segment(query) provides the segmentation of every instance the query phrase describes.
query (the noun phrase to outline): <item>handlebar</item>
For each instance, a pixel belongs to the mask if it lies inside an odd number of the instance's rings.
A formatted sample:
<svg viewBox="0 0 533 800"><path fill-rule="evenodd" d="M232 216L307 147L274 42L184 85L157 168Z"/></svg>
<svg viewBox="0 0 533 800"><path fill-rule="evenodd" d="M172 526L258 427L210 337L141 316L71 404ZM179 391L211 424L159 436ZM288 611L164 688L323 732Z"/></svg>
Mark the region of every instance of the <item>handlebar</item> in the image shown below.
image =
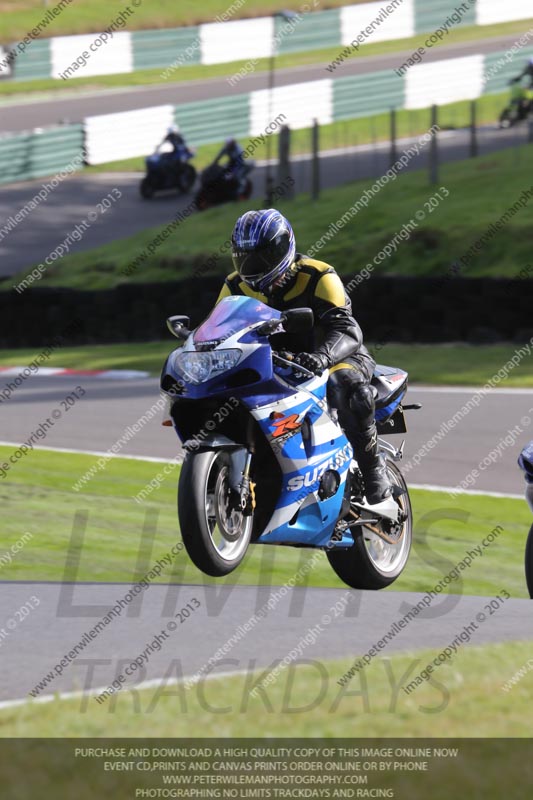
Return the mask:
<svg viewBox="0 0 533 800"><path fill-rule="evenodd" d="M315 373L312 372L306 368L298 364L293 364L294 356L292 353L285 353L285 357L281 356L277 353L273 351L272 356L273 360L282 365L292 368L295 372L303 374L313 378L317 377Z"/></svg>

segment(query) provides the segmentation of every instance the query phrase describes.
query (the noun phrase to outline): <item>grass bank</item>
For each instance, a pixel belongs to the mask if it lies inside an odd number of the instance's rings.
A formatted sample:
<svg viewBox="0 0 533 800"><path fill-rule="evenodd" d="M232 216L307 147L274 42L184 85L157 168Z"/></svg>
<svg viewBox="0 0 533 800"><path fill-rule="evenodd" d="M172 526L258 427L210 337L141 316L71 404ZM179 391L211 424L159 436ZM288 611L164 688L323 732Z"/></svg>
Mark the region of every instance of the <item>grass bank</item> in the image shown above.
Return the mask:
<svg viewBox="0 0 533 800"><path fill-rule="evenodd" d="M97 457L43 450L33 452L10 466L6 476L0 479L0 499L2 503L2 547L6 552L19 541L23 532L31 534L24 546L0 572L1 580L60 580L130 582L142 578L136 571L137 560L144 547L143 528L148 511L157 515L156 530L150 564L167 553L180 536L174 507L179 466L169 472L145 502L138 503L133 499L162 469L162 464L126 459L113 459L77 492L72 487L97 461ZM414 546L407 569L393 586L393 591L425 591L431 588L461 560L467 552L500 524L504 529L461 578L450 584L450 592L489 596L504 587L515 597L527 597L523 568L525 539L531 523L528 505L522 500L463 495L454 500L445 493L412 490L412 498L415 524ZM267 581L274 586L284 584L312 555L304 549L252 547L241 567L224 579L229 584L256 585ZM189 584L212 582L196 569L182 550L161 581ZM308 581L310 586L343 587L324 556L313 569ZM72 567L71 537L75 514L87 515L78 569ZM16 448L0 446L0 464L8 462ZM425 520L431 512L433 521L427 533ZM463 511L463 522L453 517Z"/></svg>
<svg viewBox="0 0 533 800"><path fill-rule="evenodd" d="M292 201L279 201L278 206L290 219L295 231L298 249L306 253L348 212L348 222L329 235L315 256L333 264L342 275L349 275L370 265L373 275L398 275L451 277L450 267L493 228L507 210L515 204L532 182L528 177L533 164L533 148L528 145L482 158L442 165L438 187L429 187L426 171L407 173L385 186L363 210L350 211L374 180L359 181L323 192L315 203L306 195L299 195ZM187 217L172 234L147 257L147 248L163 227L147 229L102 247L65 257L46 270L38 285L99 289L111 287L125 281L137 282L168 281L191 275L193 268L206 275L206 263L220 248L230 234L238 215L248 204L225 205ZM531 260L530 212L523 207L461 267L458 274L463 277L486 276L516 278ZM412 220L416 226L408 237L401 240L390 257L374 260L383 248ZM231 269L230 256L225 254L215 259L215 270L221 277ZM1 282L0 288L8 291L31 271L27 267L23 273ZM429 201L436 192L440 193L431 206ZM125 278L121 270L131 271L131 277Z"/></svg>

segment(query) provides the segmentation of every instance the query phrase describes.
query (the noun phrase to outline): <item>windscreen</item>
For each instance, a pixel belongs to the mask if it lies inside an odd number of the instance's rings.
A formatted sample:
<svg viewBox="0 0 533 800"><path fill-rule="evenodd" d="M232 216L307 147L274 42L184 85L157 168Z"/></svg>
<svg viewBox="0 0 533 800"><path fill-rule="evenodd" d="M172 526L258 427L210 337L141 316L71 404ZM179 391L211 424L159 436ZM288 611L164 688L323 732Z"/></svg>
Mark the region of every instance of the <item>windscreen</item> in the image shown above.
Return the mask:
<svg viewBox="0 0 533 800"><path fill-rule="evenodd" d="M237 296L231 296L222 299L214 308L206 319L195 332L193 338L195 343L209 342L222 340L255 322L264 321L280 318L280 312L267 306L258 300L249 297Z"/></svg>

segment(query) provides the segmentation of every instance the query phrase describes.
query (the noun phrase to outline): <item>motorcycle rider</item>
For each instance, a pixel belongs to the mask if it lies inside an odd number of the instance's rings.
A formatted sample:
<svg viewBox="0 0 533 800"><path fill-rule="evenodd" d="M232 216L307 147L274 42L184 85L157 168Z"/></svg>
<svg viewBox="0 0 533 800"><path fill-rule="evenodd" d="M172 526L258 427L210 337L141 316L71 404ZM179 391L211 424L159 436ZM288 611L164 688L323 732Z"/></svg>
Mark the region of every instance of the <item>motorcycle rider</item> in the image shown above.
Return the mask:
<svg viewBox="0 0 533 800"><path fill-rule="evenodd" d="M234 138L228 138L213 163L218 164L221 159L226 156L227 160L224 166L225 173L228 179L237 181L239 192L245 191L246 177L251 170L253 165L246 162L244 150Z"/></svg>
<svg viewBox="0 0 533 800"><path fill-rule="evenodd" d="M170 143L173 149L171 153L162 154L174 163L173 164L179 168L179 166L184 159L192 157L194 154L188 147L182 134L180 133L179 126L173 125L167 129L166 135L159 146L158 151L164 143Z"/></svg>
<svg viewBox="0 0 533 800"><path fill-rule="evenodd" d="M341 280L332 266L296 252L294 233L288 220L276 209L250 210L237 219L232 236L232 260L236 270L227 277L217 300L235 294L253 297L280 311L298 307L309 307L314 311L315 325L312 332L303 334L276 334L271 341L275 350L296 350L295 363L317 374L329 368L328 397L332 406L338 409L339 422L352 446L363 476L367 503L374 504L381 502L391 495L391 488L385 467L378 452L374 394L370 385L375 363L363 344L363 334L352 314L351 303Z"/></svg>
<svg viewBox="0 0 533 800"><path fill-rule="evenodd" d="M523 77L530 76L530 86L527 88L533 89L533 57L528 60L523 71L520 75L513 79L513 82L517 82L521 81Z"/></svg>

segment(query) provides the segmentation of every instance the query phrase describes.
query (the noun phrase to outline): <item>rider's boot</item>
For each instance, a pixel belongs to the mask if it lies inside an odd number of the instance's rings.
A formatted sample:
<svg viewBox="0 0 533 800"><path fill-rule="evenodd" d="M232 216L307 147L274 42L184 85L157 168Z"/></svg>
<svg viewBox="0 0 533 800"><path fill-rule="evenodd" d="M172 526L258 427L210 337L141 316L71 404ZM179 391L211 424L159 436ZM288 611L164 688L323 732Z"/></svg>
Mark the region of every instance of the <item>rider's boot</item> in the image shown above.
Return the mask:
<svg viewBox="0 0 533 800"><path fill-rule="evenodd" d="M354 449L354 454L363 477L366 500L369 505L378 504L392 495L392 488L387 473L386 467L378 451L377 431L375 421L364 431L350 436L351 443Z"/></svg>

